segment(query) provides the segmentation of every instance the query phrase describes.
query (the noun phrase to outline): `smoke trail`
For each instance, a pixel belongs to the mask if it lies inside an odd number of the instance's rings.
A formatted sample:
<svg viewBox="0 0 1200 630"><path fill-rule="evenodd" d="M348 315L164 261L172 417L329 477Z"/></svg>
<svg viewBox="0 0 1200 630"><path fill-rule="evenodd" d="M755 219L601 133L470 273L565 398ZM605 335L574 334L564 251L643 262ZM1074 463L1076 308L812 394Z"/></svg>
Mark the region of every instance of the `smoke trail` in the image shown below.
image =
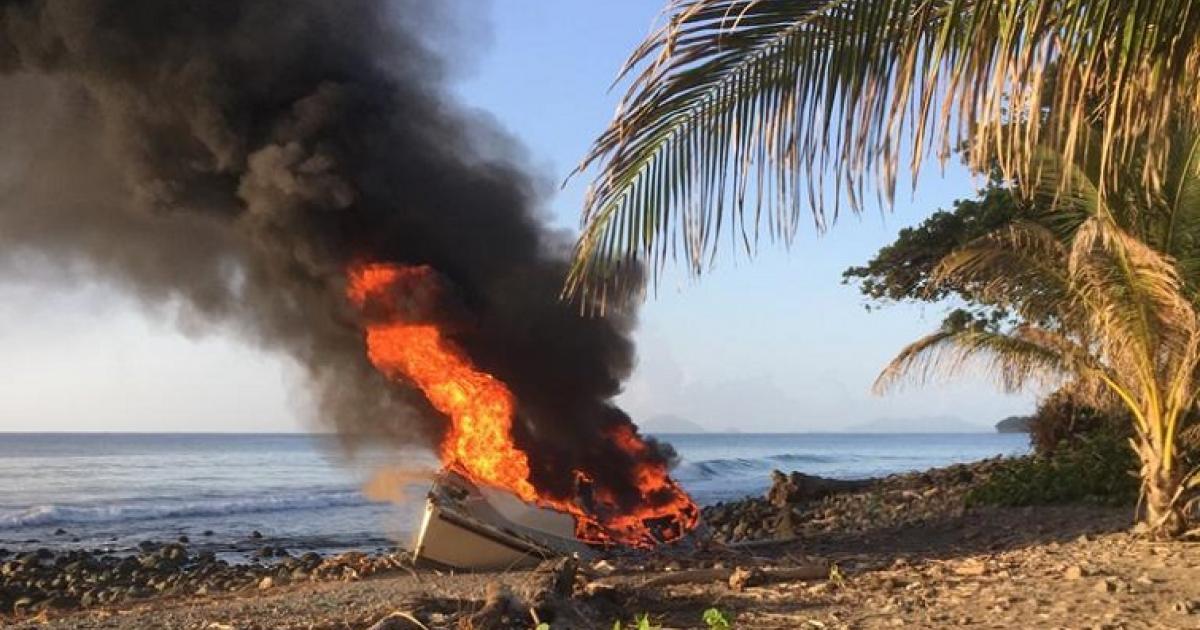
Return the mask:
<svg viewBox="0 0 1200 630"><path fill-rule="evenodd" d="M519 152L502 135L452 103L443 84L443 65L424 43L432 3L367 0L0 0L0 265L11 270L37 256L74 273L92 274L118 284L151 305L177 301L194 321L230 324L265 347L285 352L307 368L322 416L346 435L389 435L399 443L436 439L442 423L416 393L388 384L366 362L360 331L342 296L346 266L362 260L431 265L445 279L458 304L442 322L477 365L505 381L519 398L522 420L517 438L532 455L537 486L554 490L580 464L612 475L615 488L627 485L628 468L601 438L606 427L629 422L609 401L633 366L632 309L618 308L606 318L582 318L556 299L566 267L569 241L541 225L533 181L510 156Z"/></svg>

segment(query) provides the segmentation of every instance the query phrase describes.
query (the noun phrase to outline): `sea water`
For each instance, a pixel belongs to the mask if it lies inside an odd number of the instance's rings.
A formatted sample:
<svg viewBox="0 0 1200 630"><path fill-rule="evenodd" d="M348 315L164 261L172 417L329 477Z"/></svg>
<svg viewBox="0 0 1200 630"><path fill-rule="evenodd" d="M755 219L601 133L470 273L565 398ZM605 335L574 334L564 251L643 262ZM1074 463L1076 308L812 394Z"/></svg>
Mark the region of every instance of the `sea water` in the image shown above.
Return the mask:
<svg viewBox="0 0 1200 630"><path fill-rule="evenodd" d="M426 484L412 478L402 490L408 500L369 500L362 488L380 469L433 470L437 461L426 450L369 450L350 455L334 437L305 435L123 434L0 434L0 547L12 551L36 548L99 548L129 552L143 540L168 541L187 535L193 547L207 547L223 553L250 552L262 543L254 534L295 551L376 550L407 541L417 523ZM659 435L678 452L673 475L702 505L762 493L769 484L769 471L778 469L838 478L864 478L1028 452L1027 436L1006 434L717 434Z"/></svg>

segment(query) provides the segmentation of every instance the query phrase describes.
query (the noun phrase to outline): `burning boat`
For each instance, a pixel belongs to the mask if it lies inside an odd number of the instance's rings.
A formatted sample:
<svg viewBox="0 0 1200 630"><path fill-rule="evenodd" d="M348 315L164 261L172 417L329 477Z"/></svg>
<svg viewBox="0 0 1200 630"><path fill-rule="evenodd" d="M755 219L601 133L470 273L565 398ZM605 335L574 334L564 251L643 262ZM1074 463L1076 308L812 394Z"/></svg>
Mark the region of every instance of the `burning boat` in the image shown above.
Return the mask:
<svg viewBox="0 0 1200 630"><path fill-rule="evenodd" d="M420 527L412 546L415 562L459 569L496 570L533 566L545 559L565 555L590 556L594 550L574 537L574 519L564 513L528 505L507 492L477 486L456 472L447 470L437 477L427 499Z"/></svg>
<svg viewBox="0 0 1200 630"><path fill-rule="evenodd" d="M431 491L416 546L418 558L458 568L496 568L531 562L550 555L585 552L594 547L619 546L645 548L680 540L699 524L699 508L668 474L669 460L660 446L643 438L625 414L615 414L593 443L582 445L591 454L566 465L545 455L550 449L523 449L514 436L518 400L504 382L477 368L464 351L437 324L439 280L432 268L379 263L351 268L347 285L348 300L363 313L368 360L386 377L415 385L448 421L438 452L445 469Z"/></svg>

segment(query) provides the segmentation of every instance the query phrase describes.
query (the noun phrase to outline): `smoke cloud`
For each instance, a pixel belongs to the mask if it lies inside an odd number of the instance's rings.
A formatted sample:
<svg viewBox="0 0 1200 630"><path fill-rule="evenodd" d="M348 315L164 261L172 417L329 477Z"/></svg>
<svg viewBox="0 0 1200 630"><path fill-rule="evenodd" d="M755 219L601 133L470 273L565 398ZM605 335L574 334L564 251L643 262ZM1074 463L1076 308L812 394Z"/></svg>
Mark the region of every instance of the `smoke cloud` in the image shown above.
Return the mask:
<svg viewBox="0 0 1200 630"><path fill-rule="evenodd" d="M427 44L440 3L355 0L0 0L0 268L12 274L34 265L49 275L83 275L113 282L151 306L179 304L185 321L231 326L261 346L288 354L306 368L321 416L345 436L386 436L400 444L436 442L444 423L414 390L385 381L366 361L360 327L344 298L345 268L361 261L425 264L437 269L460 305L445 328L477 365L506 382L520 401L519 443L530 453L537 486L558 491L575 465L609 473L606 486L627 487L630 468L602 437L606 430L629 419L609 403L634 365L632 307L619 305L603 317L580 318L575 307L558 300L571 240L543 227L534 180L512 156L520 152L504 135L453 103L444 84L445 65Z"/></svg>

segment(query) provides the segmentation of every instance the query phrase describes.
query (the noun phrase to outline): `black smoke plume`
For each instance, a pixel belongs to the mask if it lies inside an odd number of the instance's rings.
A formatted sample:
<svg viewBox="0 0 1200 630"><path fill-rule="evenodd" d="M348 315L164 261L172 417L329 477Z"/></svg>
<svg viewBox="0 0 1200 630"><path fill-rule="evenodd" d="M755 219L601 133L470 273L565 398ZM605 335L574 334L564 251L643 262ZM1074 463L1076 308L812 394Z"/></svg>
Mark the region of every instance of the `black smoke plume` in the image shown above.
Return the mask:
<svg viewBox="0 0 1200 630"><path fill-rule="evenodd" d="M535 182L511 156L519 153L502 134L452 102L444 82L444 66L427 44L440 2L361 0L0 0L0 263L10 270L36 259L65 273L88 274L115 283L150 305L179 304L186 320L232 326L260 345L288 354L307 368L320 415L345 436L388 436L399 444L435 442L443 423L415 392L385 381L366 361L360 328L344 298L345 269L358 261L426 264L439 271L464 307L447 327L476 364L505 381L518 397L522 419L518 439L530 454L538 487L566 494L572 467L592 469L609 488L629 488L631 468L603 437L606 428L629 419L609 403L633 366L632 309L619 307L604 318L586 318L558 299L570 240L545 228L539 217Z"/></svg>

